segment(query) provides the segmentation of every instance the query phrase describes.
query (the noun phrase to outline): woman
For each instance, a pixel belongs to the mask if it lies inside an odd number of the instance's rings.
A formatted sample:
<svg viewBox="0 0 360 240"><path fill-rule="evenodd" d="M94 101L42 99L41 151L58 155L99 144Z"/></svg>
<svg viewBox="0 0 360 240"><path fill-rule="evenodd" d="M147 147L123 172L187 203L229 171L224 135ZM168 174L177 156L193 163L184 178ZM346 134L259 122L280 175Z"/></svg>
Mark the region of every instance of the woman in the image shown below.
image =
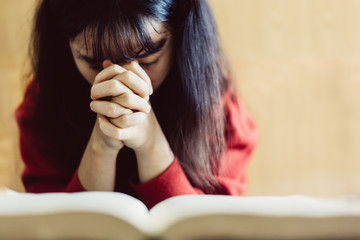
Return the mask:
<svg viewBox="0 0 360 240"><path fill-rule="evenodd" d="M220 194L241 195L246 187L246 166L254 151L257 141L257 128L241 101L235 95L226 62L220 48L214 20L207 1L187 0L136 0L132 1L116 0L103 1L97 0L41 0L36 14L31 49L34 76L16 113L20 134L21 151L25 166L23 181L27 192L69 192L98 190L122 192L140 198L149 208L168 197L185 194Z"/></svg>

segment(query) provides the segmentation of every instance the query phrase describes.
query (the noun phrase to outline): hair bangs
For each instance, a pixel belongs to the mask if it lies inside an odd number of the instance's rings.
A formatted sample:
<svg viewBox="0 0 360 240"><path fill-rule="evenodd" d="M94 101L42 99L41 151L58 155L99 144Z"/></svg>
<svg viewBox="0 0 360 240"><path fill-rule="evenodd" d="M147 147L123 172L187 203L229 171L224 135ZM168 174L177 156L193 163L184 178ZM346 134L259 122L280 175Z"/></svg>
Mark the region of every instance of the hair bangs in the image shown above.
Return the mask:
<svg viewBox="0 0 360 240"><path fill-rule="evenodd" d="M153 41L150 35L148 23L157 33L157 31L153 25L150 24L151 20L144 17L139 17L130 20L126 19L113 19L88 26L81 32L81 42L87 53L95 60L99 63L107 59L115 63L124 63L132 61L145 53L150 53L156 49L157 45Z"/></svg>

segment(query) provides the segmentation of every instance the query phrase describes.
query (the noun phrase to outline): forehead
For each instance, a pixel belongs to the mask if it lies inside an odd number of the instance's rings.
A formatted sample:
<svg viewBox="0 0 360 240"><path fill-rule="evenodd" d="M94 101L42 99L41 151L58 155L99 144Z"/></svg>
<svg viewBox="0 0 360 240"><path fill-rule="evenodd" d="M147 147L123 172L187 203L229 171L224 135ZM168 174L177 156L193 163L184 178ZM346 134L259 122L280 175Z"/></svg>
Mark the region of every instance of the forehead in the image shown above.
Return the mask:
<svg viewBox="0 0 360 240"><path fill-rule="evenodd" d="M70 43L71 48L82 54L90 56L94 55L93 54L93 47L91 46L97 45L93 42L95 34L93 30L86 29L86 30L77 35ZM157 43L168 36L170 32L167 24L163 22L151 21L146 21L145 27L153 43ZM107 43L115 50L117 49L115 41L109 39L114 39L113 34L107 30L103 36L103 41ZM136 52L143 53L142 48L133 31L131 39L131 46ZM119 34L116 38L117 42L123 37Z"/></svg>

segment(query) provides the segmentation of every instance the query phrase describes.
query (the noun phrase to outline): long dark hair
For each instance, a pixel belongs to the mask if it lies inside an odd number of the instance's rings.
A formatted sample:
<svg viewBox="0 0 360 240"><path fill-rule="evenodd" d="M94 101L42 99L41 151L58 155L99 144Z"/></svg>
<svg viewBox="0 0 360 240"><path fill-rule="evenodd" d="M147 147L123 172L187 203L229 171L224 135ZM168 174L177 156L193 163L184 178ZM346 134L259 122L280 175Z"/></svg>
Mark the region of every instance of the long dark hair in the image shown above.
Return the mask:
<svg viewBox="0 0 360 240"><path fill-rule="evenodd" d="M94 55L100 59L107 58L115 62L124 61L135 57L134 39L146 51L150 51L155 47L145 26L147 19L167 23L173 37L174 63L171 70L160 89L153 95L151 101L155 112L172 149L179 160L185 172L193 185L209 193L219 186L214 175L219 174L221 158L226 148L224 132L224 110L222 104L222 94L228 86L227 65L219 44L215 21L208 2L204 0L109 0L105 1L95 0L42 0L38 6L34 21L34 26L31 49L32 64L35 84L33 90L38 91L34 116L34 124L40 134L53 143L59 154L63 157L76 152L79 159L88 141L94 123L95 115L89 110L90 94L90 86L77 70L69 46L69 40L73 40L77 35L83 33L84 38L92 41L85 41L85 45L94 50ZM105 41L105 34L111 41ZM117 50L114 55L114 43Z"/></svg>

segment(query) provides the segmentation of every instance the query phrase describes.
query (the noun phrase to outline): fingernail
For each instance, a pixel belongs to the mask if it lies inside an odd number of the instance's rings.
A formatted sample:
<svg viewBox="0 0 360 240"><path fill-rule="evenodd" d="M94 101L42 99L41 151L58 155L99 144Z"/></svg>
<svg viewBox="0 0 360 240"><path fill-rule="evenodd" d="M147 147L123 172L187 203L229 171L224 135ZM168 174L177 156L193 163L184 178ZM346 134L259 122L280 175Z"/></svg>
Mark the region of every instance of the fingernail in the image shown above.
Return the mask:
<svg viewBox="0 0 360 240"><path fill-rule="evenodd" d="M90 107L92 110L93 106L93 102L94 101L90 102Z"/></svg>
<svg viewBox="0 0 360 240"><path fill-rule="evenodd" d="M99 120L99 124L100 124L102 120L100 116L98 119Z"/></svg>

